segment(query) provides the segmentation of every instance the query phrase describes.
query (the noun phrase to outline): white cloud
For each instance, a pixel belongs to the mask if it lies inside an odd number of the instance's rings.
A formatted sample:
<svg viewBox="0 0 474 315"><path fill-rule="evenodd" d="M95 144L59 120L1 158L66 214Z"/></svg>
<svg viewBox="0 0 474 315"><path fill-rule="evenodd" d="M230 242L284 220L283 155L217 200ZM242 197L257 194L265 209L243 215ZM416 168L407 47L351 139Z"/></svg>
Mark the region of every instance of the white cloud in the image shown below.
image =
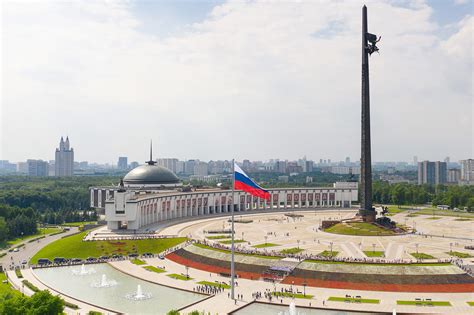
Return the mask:
<svg viewBox="0 0 474 315"><path fill-rule="evenodd" d="M95 2L7 3L4 8L2 145L4 158L19 160L38 156L51 160L60 135L68 133L80 160L115 161L119 155L127 154L132 159L145 159L148 139L154 138L159 147L155 150L159 155L207 159L239 158L264 159L275 157L290 158L306 155L310 158L342 158L349 154L355 160L359 154L360 114L360 24L361 2L231 2L215 7L207 20L193 25L185 35L162 38L138 32L140 21L132 15L129 3ZM405 8L374 0L369 5L369 31L382 35L381 54L371 56L373 149L375 160L408 160L415 154L421 158L440 159L447 155L457 158L472 157L472 116L464 114L472 111L472 26L472 17L466 18L452 37L444 41L437 36L438 26L430 20L432 9L423 2L415 1Z"/></svg>

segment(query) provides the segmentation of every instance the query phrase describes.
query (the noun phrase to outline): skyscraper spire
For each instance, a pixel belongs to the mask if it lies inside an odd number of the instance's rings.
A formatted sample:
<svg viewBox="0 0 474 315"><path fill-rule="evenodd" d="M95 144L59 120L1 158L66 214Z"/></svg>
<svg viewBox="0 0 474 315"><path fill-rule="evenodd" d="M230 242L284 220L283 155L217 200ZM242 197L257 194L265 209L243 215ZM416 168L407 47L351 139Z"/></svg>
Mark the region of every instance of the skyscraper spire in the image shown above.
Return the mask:
<svg viewBox="0 0 474 315"><path fill-rule="evenodd" d="M153 156L152 151L152 140L150 140L150 157L149 161L145 162L149 165L154 165L156 163L153 159L152 154Z"/></svg>

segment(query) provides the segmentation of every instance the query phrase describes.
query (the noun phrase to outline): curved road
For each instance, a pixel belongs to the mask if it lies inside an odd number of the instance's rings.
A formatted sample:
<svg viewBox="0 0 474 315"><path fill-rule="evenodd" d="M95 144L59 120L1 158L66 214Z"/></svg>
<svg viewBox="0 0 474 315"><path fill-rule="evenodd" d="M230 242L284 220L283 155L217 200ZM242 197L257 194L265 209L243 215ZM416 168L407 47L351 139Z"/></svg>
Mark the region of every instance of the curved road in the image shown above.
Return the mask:
<svg viewBox="0 0 474 315"><path fill-rule="evenodd" d="M20 247L18 252L8 252L8 250L3 250L2 252L7 252L7 255L1 258L0 259L0 264L4 269L9 270L17 266L28 266L28 264L24 265L20 264L24 260L29 261L39 250L50 243L59 239L65 236L78 232L78 227L70 227L70 230L56 235L50 236L49 235L37 241L29 243L25 241L16 245L25 244L25 246Z"/></svg>

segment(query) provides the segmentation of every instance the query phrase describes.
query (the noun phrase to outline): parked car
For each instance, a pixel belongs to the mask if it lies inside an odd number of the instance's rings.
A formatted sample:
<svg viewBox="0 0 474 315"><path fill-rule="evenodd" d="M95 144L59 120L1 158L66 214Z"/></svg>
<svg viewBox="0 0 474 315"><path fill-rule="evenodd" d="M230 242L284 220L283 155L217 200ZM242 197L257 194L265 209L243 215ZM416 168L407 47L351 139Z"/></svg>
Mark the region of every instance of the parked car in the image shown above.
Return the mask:
<svg viewBox="0 0 474 315"><path fill-rule="evenodd" d="M21 262L21 264L27 264L27 260L25 259L24 258Z"/></svg>
<svg viewBox="0 0 474 315"><path fill-rule="evenodd" d="M79 263L83 262L83 260L79 258L75 258L71 259L71 262L74 263Z"/></svg>
<svg viewBox="0 0 474 315"><path fill-rule="evenodd" d="M40 258L39 260L38 258L38 265L47 265L51 264L51 261L48 259L44 258Z"/></svg>
<svg viewBox="0 0 474 315"><path fill-rule="evenodd" d="M19 252L19 248L15 248L14 247L13 252Z"/></svg>
<svg viewBox="0 0 474 315"><path fill-rule="evenodd" d="M62 257L55 257L53 261L53 263L58 264L62 264L66 262L66 259Z"/></svg>

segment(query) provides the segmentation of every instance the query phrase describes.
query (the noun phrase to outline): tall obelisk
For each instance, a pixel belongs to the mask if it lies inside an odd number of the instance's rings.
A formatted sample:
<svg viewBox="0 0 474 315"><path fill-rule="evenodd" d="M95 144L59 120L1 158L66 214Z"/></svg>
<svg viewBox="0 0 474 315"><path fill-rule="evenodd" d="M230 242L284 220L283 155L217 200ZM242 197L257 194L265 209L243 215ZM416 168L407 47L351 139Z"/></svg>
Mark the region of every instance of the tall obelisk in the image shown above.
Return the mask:
<svg viewBox="0 0 474 315"><path fill-rule="evenodd" d="M361 165L360 180L361 202L361 207L359 213L363 220L369 222L374 222L376 214L372 204L372 179L371 156L370 116L369 69L369 54L379 50L376 46L377 38L375 35L368 33L367 18L367 8L364 4L362 11L362 68L361 113Z"/></svg>

